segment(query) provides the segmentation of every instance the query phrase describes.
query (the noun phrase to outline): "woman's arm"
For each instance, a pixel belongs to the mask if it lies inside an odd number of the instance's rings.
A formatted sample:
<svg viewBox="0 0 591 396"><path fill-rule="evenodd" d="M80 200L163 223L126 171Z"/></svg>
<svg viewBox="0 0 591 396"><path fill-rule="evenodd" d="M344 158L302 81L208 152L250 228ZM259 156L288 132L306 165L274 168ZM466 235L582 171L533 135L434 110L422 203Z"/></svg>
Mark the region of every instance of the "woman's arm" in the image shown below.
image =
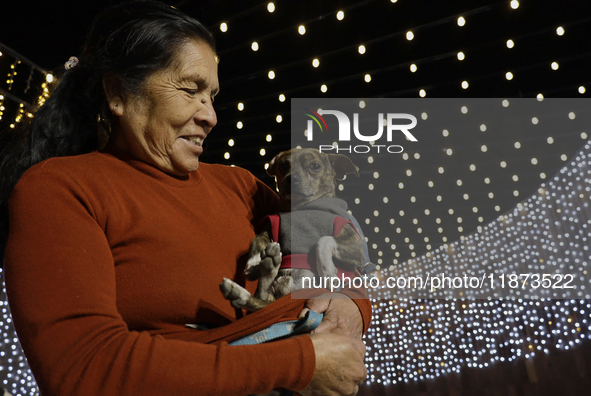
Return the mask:
<svg viewBox="0 0 591 396"><path fill-rule="evenodd" d="M32 370L44 395L174 395L242 395L268 392L275 387L284 387L296 390L304 389L312 381L315 365L315 355L310 337L300 337L268 344L249 346L207 345L176 340L169 340L140 331L130 331L118 311L115 265L105 234L94 218L93 209L81 188L64 173L44 171L41 165L29 171L17 185L10 202L10 236L5 259L7 292L18 334Z"/></svg>

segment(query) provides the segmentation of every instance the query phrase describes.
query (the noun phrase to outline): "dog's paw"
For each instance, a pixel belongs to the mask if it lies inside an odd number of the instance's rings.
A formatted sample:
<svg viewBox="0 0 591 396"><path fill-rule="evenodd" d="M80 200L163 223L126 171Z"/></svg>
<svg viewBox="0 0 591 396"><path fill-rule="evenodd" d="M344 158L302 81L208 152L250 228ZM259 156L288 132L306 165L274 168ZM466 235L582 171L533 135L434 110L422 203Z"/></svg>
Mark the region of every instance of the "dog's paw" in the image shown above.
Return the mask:
<svg viewBox="0 0 591 396"><path fill-rule="evenodd" d="M271 259L274 266L277 267L281 264L282 258L281 248L279 243L275 242L270 242L266 247L261 253L261 261L267 258Z"/></svg>
<svg viewBox="0 0 591 396"><path fill-rule="evenodd" d="M229 279L223 277L223 281L220 285L220 290L225 298L230 301L232 306L236 308L242 308L247 304L249 300L252 296L248 291L241 286Z"/></svg>

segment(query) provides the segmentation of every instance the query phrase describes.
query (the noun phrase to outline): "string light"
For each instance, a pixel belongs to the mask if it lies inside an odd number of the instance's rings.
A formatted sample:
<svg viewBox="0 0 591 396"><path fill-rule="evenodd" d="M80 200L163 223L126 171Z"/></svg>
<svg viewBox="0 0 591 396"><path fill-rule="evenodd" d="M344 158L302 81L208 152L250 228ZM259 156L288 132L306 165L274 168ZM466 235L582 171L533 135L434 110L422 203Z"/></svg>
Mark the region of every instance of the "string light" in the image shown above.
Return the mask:
<svg viewBox="0 0 591 396"><path fill-rule="evenodd" d="M267 9L269 13L273 13L275 10L275 4L273 2L269 2L267 6Z"/></svg>
<svg viewBox="0 0 591 396"><path fill-rule="evenodd" d="M254 41L253 43L252 41L251 47L252 51L258 51L259 47L259 46L258 42Z"/></svg>
<svg viewBox="0 0 591 396"><path fill-rule="evenodd" d="M298 28L298 32L300 35L304 35L306 33L306 29L304 25L300 25Z"/></svg>
<svg viewBox="0 0 591 396"><path fill-rule="evenodd" d="M228 24L226 22L222 22L220 25L220 31L225 33L226 31L227 33L228 28Z"/></svg>
<svg viewBox="0 0 591 396"><path fill-rule="evenodd" d="M341 21L342 19L343 21L345 14L343 13L345 12L341 10L337 12L336 16L337 20Z"/></svg>
<svg viewBox="0 0 591 396"><path fill-rule="evenodd" d="M497 362L509 362L561 350L569 350L591 336L591 304L587 299L591 297L584 294L577 299L551 300L550 290L546 298L536 299L521 298L480 300L443 299L444 290L420 292L417 288L390 288L368 289L373 304L374 324L366 334L368 382L386 385L421 380L429 380L451 373L459 374L464 368L485 368ZM552 207L575 207L583 209L580 219L588 219L591 211L584 203L591 189L589 180L585 183L587 193L580 197L572 183L591 172L591 147L588 142L584 150L548 184L543 184L539 194L533 195L499 218L455 242L450 243L400 264L381 269L377 275L382 283L389 277L417 277L427 273L464 276L466 269L475 268L473 263L481 263L489 259L503 261L503 273L519 272L520 265L526 265L529 272L541 272L576 260L583 246L576 241L591 237L588 222L583 225L565 211L559 214L560 226L554 225ZM557 243L564 234L557 227L573 230L563 243ZM450 274L450 260L460 273ZM463 223L465 219L458 217L455 222ZM466 291L476 296L481 291ZM512 192L518 197L518 189ZM479 212L474 206L472 212ZM497 272L492 268L485 270Z"/></svg>
<svg viewBox="0 0 591 396"><path fill-rule="evenodd" d="M359 45L358 50L359 54L365 54L366 50L366 47L363 45Z"/></svg>
<svg viewBox="0 0 591 396"><path fill-rule="evenodd" d="M313 58L312 65L315 69L316 68L318 67L320 63L318 58L315 58L314 60Z"/></svg>

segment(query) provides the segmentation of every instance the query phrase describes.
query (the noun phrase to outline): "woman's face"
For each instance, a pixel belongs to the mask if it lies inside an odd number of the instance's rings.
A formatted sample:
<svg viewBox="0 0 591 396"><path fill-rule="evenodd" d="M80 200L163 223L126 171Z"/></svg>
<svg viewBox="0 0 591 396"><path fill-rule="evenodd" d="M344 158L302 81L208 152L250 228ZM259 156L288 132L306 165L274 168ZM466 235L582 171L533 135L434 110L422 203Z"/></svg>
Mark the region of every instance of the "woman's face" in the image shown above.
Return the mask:
<svg viewBox="0 0 591 396"><path fill-rule="evenodd" d="M140 96L130 95L116 95L109 99L109 105L117 120L113 126L113 141L116 146L134 156L157 167L163 171L178 176L184 176L198 168L203 141L217 122L213 101L219 89L216 57L209 45L203 42L190 40L181 46L172 65L166 69L158 71L148 78L144 91Z"/></svg>

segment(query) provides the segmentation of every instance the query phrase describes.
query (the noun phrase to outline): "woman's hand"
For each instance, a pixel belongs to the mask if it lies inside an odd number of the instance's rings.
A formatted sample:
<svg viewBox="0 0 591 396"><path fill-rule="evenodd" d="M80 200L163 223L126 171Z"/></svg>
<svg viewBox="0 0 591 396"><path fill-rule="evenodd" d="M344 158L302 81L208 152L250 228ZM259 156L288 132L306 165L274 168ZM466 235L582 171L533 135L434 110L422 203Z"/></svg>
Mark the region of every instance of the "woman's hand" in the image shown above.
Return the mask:
<svg viewBox="0 0 591 396"><path fill-rule="evenodd" d="M316 364L314 376L308 387L299 393L303 396L340 396L357 395L359 388L359 383L363 381L368 373L363 361L366 348L362 341L344 335L325 332L311 335L315 352Z"/></svg>
<svg viewBox="0 0 591 396"><path fill-rule="evenodd" d="M363 319L358 307L348 296L338 293L325 293L316 298L307 301L299 317L303 317L308 310L311 310L318 313L324 313L324 317L321 323L311 334L315 334L327 332L341 334L360 340L363 334Z"/></svg>

